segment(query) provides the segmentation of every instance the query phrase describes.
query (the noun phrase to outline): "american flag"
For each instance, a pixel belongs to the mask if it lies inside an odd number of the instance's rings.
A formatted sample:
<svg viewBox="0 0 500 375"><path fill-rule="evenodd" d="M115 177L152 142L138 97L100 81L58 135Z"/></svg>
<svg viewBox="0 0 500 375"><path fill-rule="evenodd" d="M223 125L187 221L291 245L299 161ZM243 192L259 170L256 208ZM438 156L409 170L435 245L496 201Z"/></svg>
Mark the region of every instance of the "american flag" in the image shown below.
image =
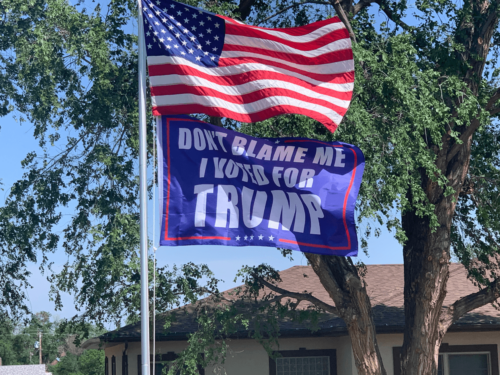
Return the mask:
<svg viewBox="0 0 500 375"><path fill-rule="evenodd" d="M257 122L282 114L292 113L306 115L324 124L333 133L348 109L352 95L354 80L354 63L349 34L342 22L336 17L300 27L271 29L246 25L233 19L170 0L142 0L148 66L154 115L203 113L211 116L226 117L243 122Z"/></svg>

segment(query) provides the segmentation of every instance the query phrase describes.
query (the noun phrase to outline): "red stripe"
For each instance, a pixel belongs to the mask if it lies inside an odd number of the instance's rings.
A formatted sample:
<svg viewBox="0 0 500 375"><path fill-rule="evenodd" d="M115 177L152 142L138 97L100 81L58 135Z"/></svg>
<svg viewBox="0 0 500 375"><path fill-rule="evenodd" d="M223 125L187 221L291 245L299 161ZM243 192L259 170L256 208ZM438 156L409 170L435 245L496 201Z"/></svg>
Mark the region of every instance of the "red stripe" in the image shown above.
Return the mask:
<svg viewBox="0 0 500 375"><path fill-rule="evenodd" d="M262 121L275 116L285 114L298 114L310 117L321 123L329 129L333 133L336 129L338 125L333 122L330 118L318 112L299 107L284 105L277 106L258 112L250 114L242 114L234 112L224 108L217 107L217 108L205 106L198 104L185 104L187 105L164 106L153 106L153 115L156 116L176 114L197 113L203 113L210 116L227 117L239 121L248 123Z"/></svg>
<svg viewBox="0 0 500 375"><path fill-rule="evenodd" d="M347 108L340 107L328 101L301 94L296 91L286 89L270 88L263 89L242 95L228 95L207 87L203 86L173 85L173 86L152 87L151 92L152 96L165 95L188 94L205 97L213 97L222 99L231 103L240 104L247 104L255 102L259 100L266 99L272 100L271 97L276 96L283 96L293 98L305 102L320 105L333 110L342 116L347 112Z"/></svg>
<svg viewBox="0 0 500 375"><path fill-rule="evenodd" d="M337 17L332 18L316 22L303 26L296 27L290 28L267 28L236 23L239 27L251 29L255 29L270 30L282 32L292 36L300 36L308 34L321 27L328 24L333 23L338 23L342 21ZM219 18L233 22L235 22L234 20L226 16L218 15ZM228 25L226 23L226 28Z"/></svg>
<svg viewBox="0 0 500 375"><path fill-rule="evenodd" d="M226 34L236 35L248 37L253 37L259 39L269 40L292 47L299 50L306 51L311 51L338 40L349 38L349 33L347 29L340 29L332 31L306 43L289 40L265 33L258 29L254 29L244 28L234 24L226 24ZM299 39L298 37L293 39Z"/></svg>
<svg viewBox="0 0 500 375"><path fill-rule="evenodd" d="M349 242L349 246L339 247L332 247L327 245L315 244L300 242L284 239L280 239L277 241L282 242L289 243L298 245L316 248L324 248L332 250L348 250L351 248L350 244L350 240Z"/></svg>
<svg viewBox="0 0 500 375"><path fill-rule="evenodd" d="M202 239L207 240L212 239L225 240L229 241L232 239L228 237L212 236L191 236L189 237L175 237L173 238L167 237L163 239L168 241L187 240Z"/></svg>
<svg viewBox="0 0 500 375"><path fill-rule="evenodd" d="M228 51L237 51L254 53L279 59L286 63L286 61L298 64L309 65L315 65L331 63L343 61L348 61L353 60L353 54L352 49L337 50L313 57L307 57L299 54L295 54L286 52L282 52L259 48L246 46L234 45L224 43L223 52Z"/></svg>
<svg viewBox="0 0 500 375"><path fill-rule="evenodd" d="M322 74L305 71L286 64L267 60L263 58L247 57L232 58L227 57L219 59L219 67L241 65L247 63L257 63L270 66L284 69L323 82L327 82L339 84L350 83L354 82L354 71L328 74ZM281 73L276 73L272 72L271 74L283 74Z"/></svg>
<svg viewBox="0 0 500 375"><path fill-rule="evenodd" d="M229 66L241 65L247 63L256 63L286 69L292 72L303 75L321 82L326 82L338 84L351 83L354 81L354 71L344 73L330 74L320 74L307 72L290 66L285 64L274 62L259 58L223 58L219 60L219 67L222 68ZM215 82L215 77L202 72L200 70L184 65L168 64L148 65L149 77L173 74L194 75L208 79ZM299 78L282 73L262 70L254 70L250 72L246 72L234 75L218 75L220 84L232 85L233 77L242 77L240 82L245 82L245 79L250 79L250 77L257 76L261 79L272 79L278 76L280 80L294 83L305 82ZM223 73L223 69L212 68L214 72ZM286 79L283 77L290 77L290 79ZM329 89L324 89L327 90L334 91Z"/></svg>
<svg viewBox="0 0 500 375"><path fill-rule="evenodd" d="M171 182L170 171L171 170L170 165L170 122L177 119L166 119L167 144L167 168L168 172L167 177L167 197L165 213L165 218L164 239L167 240L169 239L168 234L168 223L169 213L170 191L170 186ZM182 119L183 121L192 122L200 122L202 121L191 119Z"/></svg>
<svg viewBox="0 0 500 375"><path fill-rule="evenodd" d="M351 247L351 243L350 236L348 229L345 212L346 212L346 207L348 200L349 194L353 184L356 173L357 161L357 155L355 149L351 148L349 149L353 152L354 158L354 166L352 174L350 183L345 196L343 208L343 217L344 225L346 232L348 240L348 244L349 248Z"/></svg>
<svg viewBox="0 0 500 375"><path fill-rule="evenodd" d="M320 94L343 100L350 100L352 97L352 91L346 92L337 91L311 84L294 77L283 74L264 71L254 71L231 76L213 76L206 74L187 66L170 66L168 74L177 74L185 76L196 76L207 80L220 86L229 87L239 85L246 83L254 82L265 79L276 80L295 84ZM169 95L169 88L174 86L164 85L166 86L151 86L151 92L155 95ZM256 85L256 89L261 86ZM149 74L151 78L153 75Z"/></svg>
<svg viewBox="0 0 500 375"><path fill-rule="evenodd" d="M167 174L167 195L165 222L165 240L168 236L168 225L169 213L170 191L171 178L170 171L171 171L170 164L170 137L169 120L168 118L166 122L167 140Z"/></svg>

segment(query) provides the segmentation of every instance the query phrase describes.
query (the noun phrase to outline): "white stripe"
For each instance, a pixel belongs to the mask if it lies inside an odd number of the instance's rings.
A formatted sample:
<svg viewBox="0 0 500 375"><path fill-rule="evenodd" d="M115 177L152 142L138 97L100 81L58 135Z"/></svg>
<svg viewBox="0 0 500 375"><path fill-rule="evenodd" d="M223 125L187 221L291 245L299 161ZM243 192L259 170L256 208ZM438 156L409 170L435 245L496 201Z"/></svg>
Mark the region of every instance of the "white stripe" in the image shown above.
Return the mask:
<svg viewBox="0 0 500 375"><path fill-rule="evenodd" d="M212 67L208 68L195 64L184 58L171 56L148 56L147 61L149 66L156 65L170 64L177 65L185 65L212 76L225 76L254 71L259 70L280 73L295 77L315 85L331 89L337 91L347 92L353 90L353 83L335 84L317 80L299 73L293 72L286 69L259 63L245 63L223 67ZM279 62L295 68L300 69L305 72L319 74L334 74L350 72L354 71L354 61L350 60L327 64L315 65L310 66L291 63L282 60L256 54L239 52L222 52L222 58L247 57L253 57L266 58L267 60ZM150 79L154 78L156 76L151 76Z"/></svg>
<svg viewBox="0 0 500 375"><path fill-rule="evenodd" d="M203 96L199 96L190 94L175 94L177 95L152 96L152 106L174 106L181 105L198 104L209 107L222 108L241 114L250 114L260 112L266 109L282 105L289 105L302 108L319 113L331 119L338 125L343 117L333 110L323 106L306 102L289 97L279 96L275 96L257 101L252 103L244 104L237 104L229 102L219 98Z"/></svg>
<svg viewBox="0 0 500 375"><path fill-rule="evenodd" d="M347 60L325 64L307 65L295 63L266 55L252 52L236 51L223 51L220 58L239 58L243 57L254 58L258 58L279 63L299 69L308 72L318 74L335 74L346 73L354 71L354 60Z"/></svg>
<svg viewBox="0 0 500 375"><path fill-rule="evenodd" d="M225 95L234 96L244 95L250 93L263 89L270 88L287 89L317 99L324 100L333 104L347 109L351 100L343 100L327 95L320 94L314 91L295 84L278 80L270 80L266 79L253 81L239 85L229 86L220 85L196 76L170 75L168 77L168 82L162 86L176 85L181 84L191 86L198 86L207 87Z"/></svg>
<svg viewBox="0 0 500 375"><path fill-rule="evenodd" d="M226 23L235 24L237 24L245 26L247 25L245 23L228 17L226 20L226 18L218 17L219 18Z"/></svg>
<svg viewBox="0 0 500 375"><path fill-rule="evenodd" d="M275 51L290 54L296 54L307 57L316 57L324 54L347 49L351 49L351 41L349 37L332 42L321 47L310 51L303 51L278 42L258 38L241 36L239 35L231 35L227 34L225 38L224 45L235 45L249 47L259 48L271 51Z"/></svg>
<svg viewBox="0 0 500 375"><path fill-rule="evenodd" d="M288 34L284 32L273 30L272 29L258 28L259 31L287 40L291 40L295 42L306 43L315 40L320 37L324 35L333 31L346 28L342 22L334 22L321 27L309 33L300 36L296 36Z"/></svg>

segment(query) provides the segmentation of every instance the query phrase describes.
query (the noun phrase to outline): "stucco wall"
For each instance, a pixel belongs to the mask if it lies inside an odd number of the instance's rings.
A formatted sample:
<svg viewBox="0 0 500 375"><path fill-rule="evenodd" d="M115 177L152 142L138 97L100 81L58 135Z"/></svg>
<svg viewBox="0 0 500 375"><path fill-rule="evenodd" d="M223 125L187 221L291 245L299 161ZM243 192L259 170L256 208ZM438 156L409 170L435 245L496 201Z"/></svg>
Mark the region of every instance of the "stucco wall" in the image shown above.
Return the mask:
<svg viewBox="0 0 500 375"><path fill-rule="evenodd" d="M228 375L269 375L269 365L267 353L256 341L245 339L230 341L230 353L227 358L226 362L223 366ZM336 349L338 375L357 375L349 337L330 337L326 338L281 339L279 350L297 350L302 347L309 350L318 349ZM500 349L500 332L481 332L479 333L450 333L445 336L444 343L451 345L473 345L496 344ZM387 334L378 336L379 345L386 370L388 375L394 375L392 347L401 346L403 341L403 334ZM140 343L135 342L128 345L129 375L137 375L137 357L140 353ZM156 342L156 353L163 354L169 352L181 352L185 347L185 342ZM124 343L105 349L111 367L111 356L116 355L117 375L121 375L121 358L124 347ZM206 375L213 374L213 368L206 368Z"/></svg>
<svg viewBox="0 0 500 375"><path fill-rule="evenodd" d="M228 375L269 375L269 361L267 353L259 343L253 340L243 339L239 340L231 340L229 346L229 354L226 359L226 363L222 365ZM349 337L332 337L330 338L314 338L284 339L280 340L280 345L279 350L297 350L300 348L306 348L307 350L322 349L336 349L338 374L352 374L352 354L350 348ZM140 351L140 343L134 342L128 344L128 353L129 375L136 375L138 366L137 362ZM169 352L179 352L183 350L186 344L183 342L156 342L156 354L163 354ZM121 375L121 358L124 348L124 343L104 349L111 369L111 359L113 355L116 357L117 369L117 375ZM206 374L212 374L214 369L212 368L206 368Z"/></svg>

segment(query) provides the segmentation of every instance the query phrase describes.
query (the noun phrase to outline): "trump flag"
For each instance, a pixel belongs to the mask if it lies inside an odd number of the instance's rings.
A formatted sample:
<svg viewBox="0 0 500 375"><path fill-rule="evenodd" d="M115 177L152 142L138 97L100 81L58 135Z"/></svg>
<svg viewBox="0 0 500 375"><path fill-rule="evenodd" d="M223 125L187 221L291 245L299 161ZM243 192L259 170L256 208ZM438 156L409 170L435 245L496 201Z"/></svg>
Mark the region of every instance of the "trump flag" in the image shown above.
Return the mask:
<svg viewBox="0 0 500 375"><path fill-rule="evenodd" d="M190 116L179 115L175 116L163 116L158 119L160 173L161 215L162 219L160 246L196 245L267 246L331 255L357 256L358 246L354 216L355 205L364 169L364 156L360 149L352 145L340 142L325 142L302 138L256 138L206 123Z"/></svg>

